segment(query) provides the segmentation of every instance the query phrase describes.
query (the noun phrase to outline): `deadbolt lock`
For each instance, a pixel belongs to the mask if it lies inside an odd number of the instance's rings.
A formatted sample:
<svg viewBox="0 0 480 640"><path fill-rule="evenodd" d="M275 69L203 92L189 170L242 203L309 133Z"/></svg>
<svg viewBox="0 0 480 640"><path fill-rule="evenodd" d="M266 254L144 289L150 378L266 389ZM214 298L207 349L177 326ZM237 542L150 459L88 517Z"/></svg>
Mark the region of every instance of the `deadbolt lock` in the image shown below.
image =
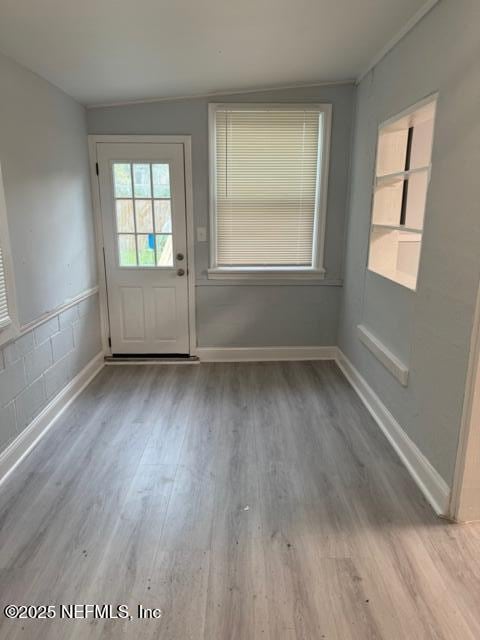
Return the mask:
<svg viewBox="0 0 480 640"><path fill-rule="evenodd" d="M177 253L176 258L178 261L182 261L184 259L184 255L181 253Z"/></svg>
<svg viewBox="0 0 480 640"><path fill-rule="evenodd" d="M177 270L177 275L179 276L183 276L185 274L185 270L181 268Z"/></svg>

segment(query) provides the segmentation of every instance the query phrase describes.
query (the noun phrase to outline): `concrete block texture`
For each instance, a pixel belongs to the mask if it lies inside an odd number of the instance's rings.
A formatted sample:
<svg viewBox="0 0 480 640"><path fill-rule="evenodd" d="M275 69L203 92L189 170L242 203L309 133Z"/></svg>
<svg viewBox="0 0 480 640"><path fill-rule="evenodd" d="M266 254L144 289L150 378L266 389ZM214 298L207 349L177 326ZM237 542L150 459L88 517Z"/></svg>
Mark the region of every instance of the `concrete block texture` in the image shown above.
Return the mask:
<svg viewBox="0 0 480 640"><path fill-rule="evenodd" d="M5 347L4 352L4 358L7 363L11 363L15 362L21 358L33 349L35 345L33 331L18 338L15 342L11 343Z"/></svg>
<svg viewBox="0 0 480 640"><path fill-rule="evenodd" d="M59 317L55 316L35 329L34 331L35 339L36 344L39 345L47 340L59 331Z"/></svg>
<svg viewBox="0 0 480 640"><path fill-rule="evenodd" d="M24 389L20 395L15 400L15 404L17 421L19 429L24 429L41 410L46 403L45 381L42 376Z"/></svg>
<svg viewBox="0 0 480 640"><path fill-rule="evenodd" d="M0 406L4 406L12 400L27 386L27 382L25 373L25 369L23 360L19 360L11 364L7 364L6 368L0 373Z"/></svg>
<svg viewBox="0 0 480 640"><path fill-rule="evenodd" d="M79 305L78 304L61 313L59 317L60 329L65 329L72 325L78 319L79 315L79 308L78 310Z"/></svg>
<svg viewBox="0 0 480 640"><path fill-rule="evenodd" d="M68 353L73 350L74 346L73 337L73 331L71 326L68 327L52 337L53 360L55 362L61 359Z"/></svg>
<svg viewBox="0 0 480 640"><path fill-rule="evenodd" d="M50 341L47 341L27 354L25 357L25 368L27 379L29 383L36 379L50 367L53 363L52 346Z"/></svg>
<svg viewBox="0 0 480 640"><path fill-rule="evenodd" d="M17 427L15 410L15 406L13 402L11 402L3 408L0 408L0 449L4 449L17 435Z"/></svg>
<svg viewBox="0 0 480 640"><path fill-rule="evenodd" d="M72 369L71 366L71 354L67 354L64 358L53 364L44 374L46 387L46 395L49 400L59 393L70 381L73 376L71 374Z"/></svg>
<svg viewBox="0 0 480 640"><path fill-rule="evenodd" d="M41 412L44 407L70 383L73 379L101 350L100 327L98 295L77 304L45 322L6 346L0 352L0 453Z"/></svg>

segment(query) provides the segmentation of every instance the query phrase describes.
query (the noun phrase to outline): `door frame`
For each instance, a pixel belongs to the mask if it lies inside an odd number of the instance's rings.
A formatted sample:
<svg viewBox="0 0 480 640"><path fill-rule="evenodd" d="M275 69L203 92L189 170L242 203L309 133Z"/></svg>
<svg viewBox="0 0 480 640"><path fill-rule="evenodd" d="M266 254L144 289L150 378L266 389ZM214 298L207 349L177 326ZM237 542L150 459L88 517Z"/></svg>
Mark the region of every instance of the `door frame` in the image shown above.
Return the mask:
<svg viewBox="0 0 480 640"><path fill-rule="evenodd" d="M191 135L88 135L88 141L90 172L95 231L98 272L102 346L105 355L112 356L112 351L109 342L110 325L109 320L103 232L101 209L100 185L96 169L97 163L97 143L157 143L182 144L184 153L185 199L187 243L188 272L187 276L188 286L189 355L197 355L195 276L193 197L193 179L192 168Z"/></svg>
<svg viewBox="0 0 480 640"><path fill-rule="evenodd" d="M450 503L449 516L454 521L463 523L480 521L480 471L478 464L480 457L480 334L480 286L478 287L471 337L462 416Z"/></svg>

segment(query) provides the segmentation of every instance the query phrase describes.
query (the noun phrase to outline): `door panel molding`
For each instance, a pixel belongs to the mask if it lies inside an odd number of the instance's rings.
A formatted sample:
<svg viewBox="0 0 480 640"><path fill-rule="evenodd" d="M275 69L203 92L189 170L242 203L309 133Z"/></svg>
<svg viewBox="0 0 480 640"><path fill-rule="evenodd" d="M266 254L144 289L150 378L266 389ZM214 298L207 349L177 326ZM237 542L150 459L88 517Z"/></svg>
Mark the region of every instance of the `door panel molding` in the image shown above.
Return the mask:
<svg viewBox="0 0 480 640"><path fill-rule="evenodd" d="M191 135L89 135L88 140L92 194L97 254L97 265L99 288L102 344L105 355L111 356L112 352L109 342L110 326L104 252L104 244L102 220L99 177L97 173L97 145L104 143L154 143L183 144L185 192L186 233L188 264L188 314L189 336L189 355L197 355L196 307L195 284L194 225Z"/></svg>

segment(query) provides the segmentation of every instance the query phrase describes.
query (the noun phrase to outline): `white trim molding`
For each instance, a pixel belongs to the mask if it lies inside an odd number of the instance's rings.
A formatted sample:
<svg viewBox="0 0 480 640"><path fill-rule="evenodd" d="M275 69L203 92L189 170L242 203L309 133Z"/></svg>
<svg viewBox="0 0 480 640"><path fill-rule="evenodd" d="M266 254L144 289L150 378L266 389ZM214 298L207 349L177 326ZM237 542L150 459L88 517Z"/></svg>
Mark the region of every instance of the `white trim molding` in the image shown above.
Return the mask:
<svg viewBox="0 0 480 640"><path fill-rule="evenodd" d="M55 422L100 371L104 365L104 355L102 351L90 361L49 403L42 411L19 435L0 455L0 485L37 444Z"/></svg>
<svg viewBox="0 0 480 640"><path fill-rule="evenodd" d="M99 287L97 285L89 289L66 301L66 302L47 312L42 315L37 319L20 327L20 335L31 331L56 316L86 299L95 295L99 292Z"/></svg>
<svg viewBox="0 0 480 640"><path fill-rule="evenodd" d="M337 364L375 421L390 443L429 503L438 516L448 516L451 490L448 485L402 428L390 412L363 377L341 350L337 349Z"/></svg>
<svg viewBox="0 0 480 640"><path fill-rule="evenodd" d="M318 281L322 281L325 277L326 272L324 268L317 269L313 268L306 269L302 268L296 268L286 269L274 268L267 270L260 268L254 268L248 269L223 267L219 268L208 269L208 278L216 280L242 280L279 281L292 280L296 281L301 280Z"/></svg>
<svg viewBox="0 0 480 640"><path fill-rule="evenodd" d="M476 304L470 343L469 356L461 424L459 436L449 516L457 522L472 522L480 520L480 286L477 292Z"/></svg>
<svg viewBox="0 0 480 640"><path fill-rule="evenodd" d="M314 82L315 83L302 83L271 86L264 86L255 88L237 89L228 89L224 91L186 95L174 95L166 97L161 97L145 98L105 103L96 103L84 105L86 109L96 109L143 104L180 101L188 101L209 98L217 98L219 97L271 92L290 90L300 90L308 88L331 87L346 85L354 85L356 81L355 77L350 79Z"/></svg>
<svg viewBox="0 0 480 640"><path fill-rule="evenodd" d="M392 38L383 48L376 53L361 73L357 77L356 83L359 84L366 75L377 65L430 11L438 4L439 0L427 0L424 4L406 23Z"/></svg>
<svg viewBox="0 0 480 640"><path fill-rule="evenodd" d="M239 362L284 361L317 360L334 360L338 349L334 346L302 346L294 347L290 347L197 347L197 354L201 362Z"/></svg>
<svg viewBox="0 0 480 640"><path fill-rule="evenodd" d="M405 388L408 384L409 368L400 360L375 336L363 325L358 325L357 330L359 339L362 343L381 363Z"/></svg>

